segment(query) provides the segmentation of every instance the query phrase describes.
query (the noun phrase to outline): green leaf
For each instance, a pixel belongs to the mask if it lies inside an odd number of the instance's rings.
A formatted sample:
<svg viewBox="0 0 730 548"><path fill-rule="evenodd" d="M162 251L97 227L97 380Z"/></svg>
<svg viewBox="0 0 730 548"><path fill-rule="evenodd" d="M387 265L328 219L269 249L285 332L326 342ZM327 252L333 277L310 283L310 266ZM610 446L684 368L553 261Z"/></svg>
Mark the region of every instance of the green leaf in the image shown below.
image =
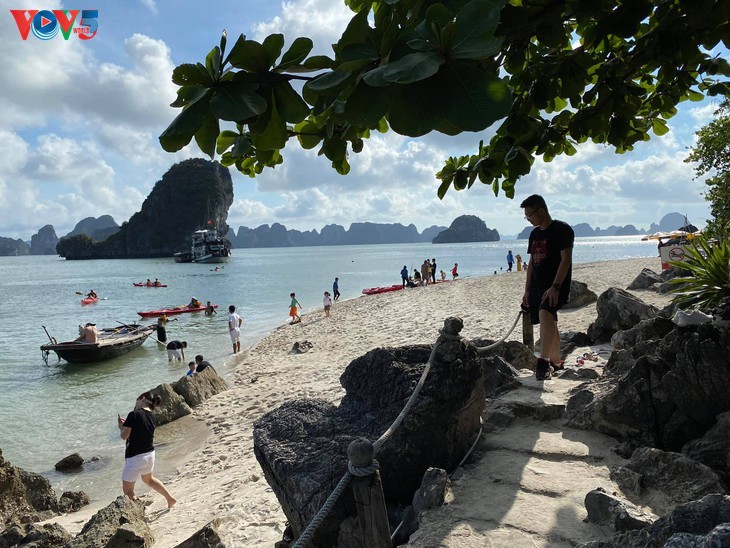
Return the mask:
<svg viewBox="0 0 730 548"><path fill-rule="evenodd" d="M373 88L369 86L363 81L360 81L352 94L347 100L345 108L345 117L354 124L372 128L377 128L380 121L387 114L392 99L390 91L386 88Z"/></svg>
<svg viewBox="0 0 730 548"><path fill-rule="evenodd" d="M172 77L172 82L180 86L199 85L208 87L213 84L215 80L209 74L202 65L196 64L183 64L178 66L173 70Z"/></svg>
<svg viewBox="0 0 730 548"><path fill-rule="evenodd" d="M652 121L652 127L654 132L656 136L661 136L665 134L670 130L666 122L663 119L657 118Z"/></svg>
<svg viewBox="0 0 730 548"><path fill-rule="evenodd" d="M293 89L289 82L285 81L274 88L274 95L278 110L285 121L291 123L298 123L305 119L310 113L310 108L297 92Z"/></svg>
<svg viewBox="0 0 730 548"><path fill-rule="evenodd" d="M213 114L222 120L235 121L243 121L261 114L267 110L267 104L263 97L256 93L257 85L245 82L233 81L219 83L215 90L215 93L210 103Z"/></svg>
<svg viewBox="0 0 730 548"><path fill-rule="evenodd" d="M209 88L196 85L191 85L189 86L184 86L179 89L177 93L177 99L169 106L176 107L184 107L196 101L205 95L209 90Z"/></svg>
<svg viewBox="0 0 730 548"><path fill-rule="evenodd" d="M472 0L461 9L456 17L457 35L452 50L457 51L465 51L481 49L473 44L481 44L486 40L492 38L500 19L500 15L503 2L493 2L489 0Z"/></svg>
<svg viewBox="0 0 730 548"><path fill-rule="evenodd" d="M272 102L268 112L268 120L262 131L254 133L252 127L252 141L257 150L266 151L277 150L284 147L288 138L287 128L284 120L279 114L276 107L276 103Z"/></svg>
<svg viewBox="0 0 730 548"><path fill-rule="evenodd" d="M440 67L445 61L443 57L435 51L429 51L425 52L418 52L407 55L397 61L381 66L366 73L363 78L368 85L375 87L383 87L383 83L409 84L427 79L437 73Z"/></svg>
<svg viewBox="0 0 730 548"><path fill-rule="evenodd" d="M274 69L281 72L291 66L297 65L304 60L313 48L313 43L310 38L302 37L298 37L283 56L279 65Z"/></svg>
<svg viewBox="0 0 730 548"><path fill-rule="evenodd" d="M211 93L209 92L183 110L162 133L159 138L160 143L163 149L168 152L176 152L186 146L204 122L208 112Z"/></svg>
<svg viewBox="0 0 730 548"><path fill-rule="evenodd" d="M239 133L229 130L223 130L218 136L216 144L216 151L218 155L222 154L229 149L240 135Z"/></svg>
<svg viewBox="0 0 730 548"><path fill-rule="evenodd" d="M318 126L308 121L307 121L295 126L295 130L297 133L297 137L302 147L303 148L309 150L314 148L319 145L323 138L322 132Z"/></svg>
<svg viewBox="0 0 730 548"><path fill-rule="evenodd" d="M491 37L483 40L462 43L457 47L452 48L450 55L452 58L459 59L480 60L486 57L490 57L500 51L504 41L504 37Z"/></svg>
<svg viewBox="0 0 730 548"><path fill-rule="evenodd" d="M438 198L442 200L446 194L451 185L451 179L447 180L444 180L440 185L437 191Z"/></svg>
<svg viewBox="0 0 730 548"><path fill-rule="evenodd" d="M195 139L198 146L202 152L208 155L212 160L215 156L216 140L220 132L219 123L218 119L207 109L203 122L198 130L195 134Z"/></svg>
<svg viewBox="0 0 730 548"><path fill-rule="evenodd" d="M324 91L332 90L346 81L351 75L351 73L347 72L332 71L319 76L305 84L305 87L309 88L310 90L318 93Z"/></svg>
<svg viewBox="0 0 730 548"><path fill-rule="evenodd" d="M221 53L220 49L216 45L209 53L206 57L206 69L208 73L213 79L217 79L221 72Z"/></svg>
<svg viewBox="0 0 730 548"><path fill-rule="evenodd" d="M268 60L269 56L268 52L262 45L257 42L249 40L239 40L234 46L229 57L229 61L234 67L255 73L259 72L263 72L269 69L271 65Z"/></svg>
<svg viewBox="0 0 730 548"><path fill-rule="evenodd" d="M510 87L500 78L495 75L491 75L464 63L449 63L446 75L450 72L452 76L449 80L453 83L447 90L445 118L452 124L466 131L481 131L489 126L494 122L507 116L512 106L512 96Z"/></svg>
<svg viewBox="0 0 730 548"><path fill-rule="evenodd" d="M284 43L284 38L283 34L273 34L266 37L262 45L267 55L267 68L268 68L274 65L281 54Z"/></svg>

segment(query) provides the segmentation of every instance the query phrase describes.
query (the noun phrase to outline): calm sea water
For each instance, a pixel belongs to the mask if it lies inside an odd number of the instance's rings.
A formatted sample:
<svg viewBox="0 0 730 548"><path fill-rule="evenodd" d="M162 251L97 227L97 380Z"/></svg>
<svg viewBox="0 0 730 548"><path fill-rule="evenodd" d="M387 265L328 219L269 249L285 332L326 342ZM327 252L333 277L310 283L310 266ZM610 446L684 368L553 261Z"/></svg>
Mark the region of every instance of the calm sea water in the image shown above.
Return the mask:
<svg viewBox="0 0 730 548"><path fill-rule="evenodd" d="M507 250L526 258L526 240L467 244L408 244L235 250L230 262L216 273L211 265L173 263L173 259L68 261L55 257L0 257L0 286L5 303L0 309L0 448L8 461L27 470L44 474L57 490L85 490L95 501L109 498L120 493L120 476L123 459L123 443L118 437L116 414L126 415L140 392L182 377L188 368L181 362L168 363L164 347L149 339L142 347L124 357L91 365L58 364L53 353L47 366L38 347L48 341L42 325L59 341L76 338L78 324L93 322L102 328L140 320L135 312L188 303L192 297L219 304L219 315L209 318L202 314L185 314L167 325L168 339L188 340L187 358L201 353L225 376L231 376L230 345L227 330L227 306L234 303L244 319L242 344L247 346L287 320L289 293L294 291L305 310L321 309L323 291L330 290L335 276L339 276L342 299L359 297L362 288L400 283L400 270L405 263L411 271L428 258L436 257L438 268L447 271L458 261L461 276L504 274ZM577 238L573 260L578 263L656 256L656 243L640 241L640 237ZM54 463L75 451L87 459L97 455L102 459L79 474L63 475L53 472ZM81 307L79 293L92 289L101 297L99 304ZM135 288L132 283L158 277L169 288Z"/></svg>

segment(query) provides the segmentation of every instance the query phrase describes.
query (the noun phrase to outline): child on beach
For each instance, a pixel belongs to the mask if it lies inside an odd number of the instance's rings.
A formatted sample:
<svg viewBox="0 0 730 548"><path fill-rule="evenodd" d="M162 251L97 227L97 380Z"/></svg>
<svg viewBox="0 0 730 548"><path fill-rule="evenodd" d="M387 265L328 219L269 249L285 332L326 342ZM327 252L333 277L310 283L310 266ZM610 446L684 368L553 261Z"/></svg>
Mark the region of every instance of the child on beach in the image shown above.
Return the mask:
<svg viewBox="0 0 730 548"><path fill-rule="evenodd" d="M290 295L291 299L289 315L292 319L289 325L301 322L301 317L299 316L298 309L302 307L295 296L294 291Z"/></svg>
<svg viewBox="0 0 730 548"><path fill-rule="evenodd" d="M442 282L446 280L446 274L444 270L440 270L440 278Z"/></svg>
<svg viewBox="0 0 730 548"><path fill-rule="evenodd" d="M452 280L454 280L459 276L458 271L458 263L455 263L454 266L451 271L452 276Z"/></svg>
<svg viewBox="0 0 730 548"><path fill-rule="evenodd" d="M189 371L185 374L188 376L193 376L196 372L197 363L194 361L190 361L188 365L189 367Z"/></svg>
<svg viewBox="0 0 730 548"><path fill-rule="evenodd" d="M330 316L330 310L332 306L332 300L328 291L324 291L324 298L323 300L325 316L329 318Z"/></svg>

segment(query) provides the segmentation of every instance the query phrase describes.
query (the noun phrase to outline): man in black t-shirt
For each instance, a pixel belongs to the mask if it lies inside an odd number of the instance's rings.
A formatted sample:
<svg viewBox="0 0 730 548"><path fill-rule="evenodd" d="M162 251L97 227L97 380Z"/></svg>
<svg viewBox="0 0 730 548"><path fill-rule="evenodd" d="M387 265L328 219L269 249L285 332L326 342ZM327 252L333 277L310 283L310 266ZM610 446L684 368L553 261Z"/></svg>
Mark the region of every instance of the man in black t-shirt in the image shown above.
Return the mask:
<svg viewBox="0 0 730 548"><path fill-rule="evenodd" d="M540 324L540 335L541 347L536 369L536 376L538 380L550 379L551 371L563 368L560 353L560 339L557 322L557 311L568 302L571 284L572 262L572 250L574 242L574 231L568 224L558 220L553 220L542 196L535 194L525 199L520 206L525 212L525 218L535 227L529 237L528 252L531 256L527 269L525 289L522 301L523 306L528 307L532 324Z"/></svg>
<svg viewBox="0 0 730 548"><path fill-rule="evenodd" d="M187 342L183 341L174 340L169 342L166 347L169 361L178 360L185 360L184 350L187 346Z"/></svg>
<svg viewBox="0 0 730 548"><path fill-rule="evenodd" d="M196 365L196 369L195 371L196 373L200 373L206 369L206 368L211 367L212 369L212 366L208 361L204 359L202 355L196 355L195 358Z"/></svg>

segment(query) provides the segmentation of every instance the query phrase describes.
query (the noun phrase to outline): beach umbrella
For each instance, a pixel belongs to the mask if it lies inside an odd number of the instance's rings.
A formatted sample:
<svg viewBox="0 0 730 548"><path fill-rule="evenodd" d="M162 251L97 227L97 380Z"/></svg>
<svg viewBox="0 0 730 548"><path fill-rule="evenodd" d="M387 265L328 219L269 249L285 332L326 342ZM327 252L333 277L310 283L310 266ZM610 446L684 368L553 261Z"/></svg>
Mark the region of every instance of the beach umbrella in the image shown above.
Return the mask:
<svg viewBox="0 0 730 548"><path fill-rule="evenodd" d="M679 231L683 231L689 233L695 233L699 231L699 230L696 226L691 224L692 223L687 223L687 224L683 226L678 229Z"/></svg>

